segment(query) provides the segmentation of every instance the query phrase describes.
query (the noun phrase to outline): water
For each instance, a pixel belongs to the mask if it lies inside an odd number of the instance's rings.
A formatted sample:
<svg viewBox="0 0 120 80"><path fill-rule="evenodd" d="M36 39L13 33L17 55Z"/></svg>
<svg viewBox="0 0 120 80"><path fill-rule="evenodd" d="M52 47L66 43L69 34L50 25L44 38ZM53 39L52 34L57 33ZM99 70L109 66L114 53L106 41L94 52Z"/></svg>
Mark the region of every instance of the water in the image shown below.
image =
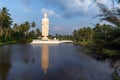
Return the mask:
<svg viewBox="0 0 120 80"><path fill-rule="evenodd" d="M52 45L39 45L21 44L12 44L10 45L0 45L0 80L112 80L111 75L111 74L113 70L109 67L109 63L105 62L100 62L84 54L81 49L84 49L79 46L76 46L72 44L68 44Z"/></svg>

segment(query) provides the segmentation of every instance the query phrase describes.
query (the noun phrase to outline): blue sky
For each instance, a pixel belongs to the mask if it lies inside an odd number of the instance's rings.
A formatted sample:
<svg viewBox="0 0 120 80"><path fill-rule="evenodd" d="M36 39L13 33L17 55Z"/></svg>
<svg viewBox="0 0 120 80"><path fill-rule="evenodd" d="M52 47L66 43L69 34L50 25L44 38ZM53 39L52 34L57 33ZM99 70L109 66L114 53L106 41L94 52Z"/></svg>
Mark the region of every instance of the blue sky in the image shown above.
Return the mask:
<svg viewBox="0 0 120 80"><path fill-rule="evenodd" d="M0 0L0 8L5 7L7 7L9 10L10 15L11 13L11 17L12 17L14 22L12 23L17 23L19 24L24 22L27 21L31 22L34 21L36 22L36 28L40 28L41 31L41 20L44 12L47 12L49 14L50 24L50 34L57 34L55 33L62 34L71 34L75 28L76 29L77 29L81 27L85 27L90 26L88 27L93 27L93 23L94 24L100 21L97 19L93 19L94 16L98 14L99 14L98 7L97 9L95 2L94 4L93 0ZM103 3L108 4L108 1L110 4L110 1L108 0L98 0L101 1Z"/></svg>

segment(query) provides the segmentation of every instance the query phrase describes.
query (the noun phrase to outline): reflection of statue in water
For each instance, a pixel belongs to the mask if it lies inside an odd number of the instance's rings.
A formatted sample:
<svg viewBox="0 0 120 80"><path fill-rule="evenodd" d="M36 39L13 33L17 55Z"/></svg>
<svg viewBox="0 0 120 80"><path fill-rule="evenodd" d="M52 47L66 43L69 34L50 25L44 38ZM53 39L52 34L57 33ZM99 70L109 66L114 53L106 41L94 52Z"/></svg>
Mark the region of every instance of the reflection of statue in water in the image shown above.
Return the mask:
<svg viewBox="0 0 120 80"><path fill-rule="evenodd" d="M41 40L48 40L48 36L47 38L49 31L49 20L47 14L48 13L44 13L44 18L42 20L42 33L43 39Z"/></svg>
<svg viewBox="0 0 120 80"><path fill-rule="evenodd" d="M47 73L47 70L49 66L49 50L48 45L42 45L42 53L41 57L42 55L41 66L45 74Z"/></svg>
<svg viewBox="0 0 120 80"><path fill-rule="evenodd" d="M1 47L0 50L0 80L7 80L7 78L9 74L11 68L10 57L11 59L11 48L10 47L6 47L5 49L5 47ZM8 54L9 52L10 54ZM7 49L7 50L6 51L6 49Z"/></svg>

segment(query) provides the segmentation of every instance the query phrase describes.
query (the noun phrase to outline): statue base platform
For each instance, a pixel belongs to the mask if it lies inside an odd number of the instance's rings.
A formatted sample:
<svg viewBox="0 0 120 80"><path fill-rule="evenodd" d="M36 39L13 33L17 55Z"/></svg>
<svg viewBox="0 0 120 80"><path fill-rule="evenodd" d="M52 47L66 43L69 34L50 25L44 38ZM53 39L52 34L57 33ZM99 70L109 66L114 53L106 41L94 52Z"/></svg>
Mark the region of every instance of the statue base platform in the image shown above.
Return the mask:
<svg viewBox="0 0 120 80"><path fill-rule="evenodd" d="M42 40L44 41L48 41L49 40L48 37L43 37Z"/></svg>
<svg viewBox="0 0 120 80"><path fill-rule="evenodd" d="M69 40L61 40L63 41L55 40L32 40L34 41L30 43L33 44L54 44L67 43L73 43L73 41Z"/></svg>

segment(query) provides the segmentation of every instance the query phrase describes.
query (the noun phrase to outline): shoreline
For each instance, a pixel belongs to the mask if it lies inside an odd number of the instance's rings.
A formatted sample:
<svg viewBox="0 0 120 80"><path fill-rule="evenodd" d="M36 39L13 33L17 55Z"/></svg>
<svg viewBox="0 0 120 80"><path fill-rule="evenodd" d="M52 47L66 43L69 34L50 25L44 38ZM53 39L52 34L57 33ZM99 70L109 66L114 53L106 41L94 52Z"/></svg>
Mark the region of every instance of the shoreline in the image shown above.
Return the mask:
<svg viewBox="0 0 120 80"><path fill-rule="evenodd" d="M16 44L18 42L14 41L9 41L7 42L0 42L0 45L11 44Z"/></svg>

